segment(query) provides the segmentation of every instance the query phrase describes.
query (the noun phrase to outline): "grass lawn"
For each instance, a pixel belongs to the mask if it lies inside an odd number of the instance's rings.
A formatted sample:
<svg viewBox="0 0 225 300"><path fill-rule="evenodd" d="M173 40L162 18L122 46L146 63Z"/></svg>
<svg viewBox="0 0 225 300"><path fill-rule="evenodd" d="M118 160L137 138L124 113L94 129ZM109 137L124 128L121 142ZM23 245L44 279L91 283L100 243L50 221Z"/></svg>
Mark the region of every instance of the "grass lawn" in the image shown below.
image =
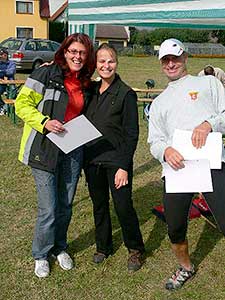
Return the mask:
<svg viewBox="0 0 225 300"><path fill-rule="evenodd" d="M19 145L23 125L21 120L17 126L13 125L7 116L0 116L0 133L1 139L0 162L0 207L1 215L0 238L0 300L12 300L16 299L25 300L120 300L204 300L225 300L224 278L225 252L225 243L221 233L209 225L201 218L190 221L188 234L192 259L198 268L198 272L193 280L185 285L181 290L171 293L164 289L164 284L167 278L176 268L176 262L170 250L170 244L167 236L165 223L154 216L151 211L154 206L161 203L162 193L162 183L160 179L161 168L158 162L151 157L147 143L147 123L142 118L142 109L140 105L140 137L135 157L133 195L134 204L137 210L146 247L146 258L142 269L132 275L127 273L127 251L122 242L121 231L113 207L111 211L113 226L114 255L110 257L101 265L95 265L92 261L92 256L95 250L92 206L85 183L84 176L80 180L74 203L72 219L68 234L69 246L68 251L75 260L76 268L67 272L60 269L58 265L53 262L51 275L45 279L36 278L33 271L34 263L31 254L31 247L36 211L36 195L34 183L30 169L17 161ZM155 80L157 89L165 87L167 81L161 73L159 67L159 63L156 58L133 58L121 57L119 61L119 72L122 78L133 87L145 88L145 81L150 78ZM225 70L225 61L221 59L199 59L189 58L189 70L191 74L197 74L208 62ZM17 74L17 78L25 78L27 74Z"/></svg>

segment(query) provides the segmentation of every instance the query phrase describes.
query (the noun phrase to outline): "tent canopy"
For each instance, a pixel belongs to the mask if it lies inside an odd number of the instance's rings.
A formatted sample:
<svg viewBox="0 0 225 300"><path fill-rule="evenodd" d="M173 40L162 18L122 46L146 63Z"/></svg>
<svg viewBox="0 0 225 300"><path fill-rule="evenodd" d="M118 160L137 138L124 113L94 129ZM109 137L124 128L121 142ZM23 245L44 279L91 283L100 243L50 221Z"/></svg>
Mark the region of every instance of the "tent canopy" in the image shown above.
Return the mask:
<svg viewBox="0 0 225 300"><path fill-rule="evenodd" d="M68 0L68 11L69 33L76 32L86 32L90 34L94 29L94 24L116 24L128 26L150 26L155 27L194 28L217 29L225 29L225 0L185 0L181 1L177 0L84 0Z"/></svg>

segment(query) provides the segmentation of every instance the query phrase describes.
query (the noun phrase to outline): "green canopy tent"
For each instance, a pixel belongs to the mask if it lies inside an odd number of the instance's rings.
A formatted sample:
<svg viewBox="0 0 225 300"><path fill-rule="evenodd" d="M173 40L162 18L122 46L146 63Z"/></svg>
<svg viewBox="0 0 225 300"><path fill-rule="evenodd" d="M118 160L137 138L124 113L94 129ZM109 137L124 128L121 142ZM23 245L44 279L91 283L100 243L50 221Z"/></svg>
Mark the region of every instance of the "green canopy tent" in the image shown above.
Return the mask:
<svg viewBox="0 0 225 300"><path fill-rule="evenodd" d="M193 28L216 29L225 29L225 0L185 0L181 1L177 0L68 0L68 16L69 34L76 32L82 32L86 33L94 39L95 35L95 24L103 24L131 26L144 26L178 28ZM199 206L196 205L198 216L203 214ZM161 205L160 209L156 207L157 215L163 213L160 211L163 207Z"/></svg>
<svg viewBox="0 0 225 300"><path fill-rule="evenodd" d="M225 29L225 0L185 0L181 1L177 0L84 0L68 0L68 16L69 34L76 32L83 32L89 34L94 40L95 34L95 24L109 24L129 26L145 26L158 27L191 28L218 29Z"/></svg>

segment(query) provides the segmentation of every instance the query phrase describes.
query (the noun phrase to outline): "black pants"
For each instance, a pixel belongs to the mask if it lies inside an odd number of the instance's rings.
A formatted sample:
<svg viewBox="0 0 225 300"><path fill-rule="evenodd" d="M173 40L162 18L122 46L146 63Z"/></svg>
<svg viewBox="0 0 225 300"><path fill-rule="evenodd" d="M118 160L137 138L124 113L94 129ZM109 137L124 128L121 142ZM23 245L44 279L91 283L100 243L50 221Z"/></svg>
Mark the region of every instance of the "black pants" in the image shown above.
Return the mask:
<svg viewBox="0 0 225 300"><path fill-rule="evenodd" d="M192 203L193 193L164 193L164 197L163 201L165 212L165 216L168 227L168 234L170 239L172 243L177 243L185 241L187 229L189 211ZM222 163L222 170L211 170L213 185L213 192L203 193L205 199L217 223L219 228L225 236L225 164Z"/></svg>
<svg viewBox="0 0 225 300"><path fill-rule="evenodd" d="M113 249L112 236L112 228L109 207L109 186L110 188L115 208L122 231L124 242L128 250L133 249L140 250L143 254L144 250L144 245L141 233L140 231L138 219L132 202L132 169L128 174L129 184L117 190L115 187L114 182L115 174L118 168L110 167L105 167L101 165L90 165L86 170L86 174L90 196L93 203L94 217L96 232L96 243L97 251L107 255L111 254Z"/></svg>

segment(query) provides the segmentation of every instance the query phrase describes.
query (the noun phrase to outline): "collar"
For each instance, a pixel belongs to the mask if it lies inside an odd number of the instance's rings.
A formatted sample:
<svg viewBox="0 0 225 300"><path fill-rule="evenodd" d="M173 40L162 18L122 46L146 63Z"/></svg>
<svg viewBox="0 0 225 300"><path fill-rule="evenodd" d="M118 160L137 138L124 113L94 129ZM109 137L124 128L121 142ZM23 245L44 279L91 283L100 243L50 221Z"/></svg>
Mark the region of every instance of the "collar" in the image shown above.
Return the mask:
<svg viewBox="0 0 225 300"><path fill-rule="evenodd" d="M117 84L119 80L120 81L121 81L120 77L116 72L115 77L113 81L109 87L105 90L103 94L107 93L112 94L116 94L114 95L118 94L120 86L119 88L119 85ZM96 81L95 88L95 94L98 94L99 92L99 88L100 90L102 80L101 80L97 82Z"/></svg>
<svg viewBox="0 0 225 300"><path fill-rule="evenodd" d="M168 84L168 86L173 86L177 84L179 84L183 82L187 79L190 78L191 75L189 74L186 75L176 80L172 81L171 80Z"/></svg>

